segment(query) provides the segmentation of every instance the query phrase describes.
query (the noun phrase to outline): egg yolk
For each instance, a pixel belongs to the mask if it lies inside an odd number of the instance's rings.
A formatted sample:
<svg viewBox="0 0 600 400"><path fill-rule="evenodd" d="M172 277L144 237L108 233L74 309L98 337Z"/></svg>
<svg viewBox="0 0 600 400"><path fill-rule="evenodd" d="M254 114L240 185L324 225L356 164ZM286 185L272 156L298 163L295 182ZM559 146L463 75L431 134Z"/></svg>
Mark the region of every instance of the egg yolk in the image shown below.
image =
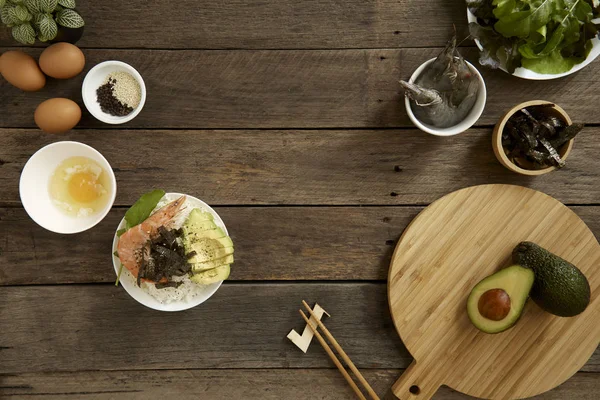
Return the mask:
<svg viewBox="0 0 600 400"><path fill-rule="evenodd" d="M97 189L97 180L95 176L87 172L79 172L72 176L68 184L68 191L70 196L77 202L84 203L92 202L98 198L100 194Z"/></svg>

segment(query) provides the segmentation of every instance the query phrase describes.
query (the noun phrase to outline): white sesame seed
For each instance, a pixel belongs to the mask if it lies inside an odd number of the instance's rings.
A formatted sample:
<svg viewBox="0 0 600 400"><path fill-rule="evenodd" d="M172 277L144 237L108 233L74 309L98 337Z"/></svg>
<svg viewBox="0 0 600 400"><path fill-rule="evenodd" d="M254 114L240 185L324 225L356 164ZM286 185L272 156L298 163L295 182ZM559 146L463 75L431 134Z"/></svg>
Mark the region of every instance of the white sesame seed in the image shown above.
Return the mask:
<svg viewBox="0 0 600 400"><path fill-rule="evenodd" d="M141 101L141 88L139 83L135 77L128 73L123 71L117 71L108 75L104 83L106 83L110 80L116 81L113 87L113 96L123 104L134 109L138 107Z"/></svg>

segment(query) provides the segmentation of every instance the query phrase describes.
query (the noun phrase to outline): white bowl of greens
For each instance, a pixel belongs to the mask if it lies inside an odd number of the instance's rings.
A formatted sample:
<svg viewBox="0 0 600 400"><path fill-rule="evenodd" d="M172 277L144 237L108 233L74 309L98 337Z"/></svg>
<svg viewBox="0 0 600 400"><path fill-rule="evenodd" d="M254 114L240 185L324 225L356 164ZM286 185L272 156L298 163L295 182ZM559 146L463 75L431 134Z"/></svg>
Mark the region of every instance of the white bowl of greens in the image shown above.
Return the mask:
<svg viewBox="0 0 600 400"><path fill-rule="evenodd" d="M511 2L503 0L467 0L467 15L470 32L481 52L480 64L503 70L521 78L533 80L546 80L560 78L576 72L588 65L600 55L600 43L597 27L600 4L597 0L521 0Z"/></svg>
<svg viewBox="0 0 600 400"><path fill-rule="evenodd" d="M129 209L117 228L113 242L113 264L117 278L116 285L120 285L138 302L152 309L163 311L182 311L196 306L204 302L214 294L229 275L229 266L233 261L233 246L226 227L219 215L209 205L194 197L177 193L166 193L161 190L155 190L144 195ZM181 231L178 241L189 268L188 272L169 280L169 284L177 281L179 286L160 288L151 280L138 279L133 273L123 266L118 252L120 239L127 230L140 224L163 207L176 201L185 195L185 201L179 212L173 219L169 229Z"/></svg>

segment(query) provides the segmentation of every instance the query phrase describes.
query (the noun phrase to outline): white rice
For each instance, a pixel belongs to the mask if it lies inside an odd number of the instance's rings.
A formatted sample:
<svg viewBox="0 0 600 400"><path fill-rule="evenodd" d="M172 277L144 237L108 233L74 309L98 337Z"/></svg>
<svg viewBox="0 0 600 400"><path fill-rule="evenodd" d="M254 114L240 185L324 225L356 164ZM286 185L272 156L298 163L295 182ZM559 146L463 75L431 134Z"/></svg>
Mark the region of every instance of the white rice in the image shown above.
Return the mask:
<svg viewBox="0 0 600 400"><path fill-rule="evenodd" d="M187 275L182 277L174 277L170 280L183 282L178 288L169 287L161 289L157 289L154 283L142 282L140 288L153 297L162 304L169 304L175 302L190 302L195 297L208 289L210 285L201 285L194 282ZM195 208L200 208L204 211L209 211L196 204L192 204L188 197L182 207L182 211L178 215L175 220L174 228L180 228L185 222L191 211ZM180 196L168 194L163 197L153 212L159 209L165 205L179 198ZM135 286L137 284L136 280L133 276L125 267L122 273L122 279L125 274L127 279L131 280Z"/></svg>

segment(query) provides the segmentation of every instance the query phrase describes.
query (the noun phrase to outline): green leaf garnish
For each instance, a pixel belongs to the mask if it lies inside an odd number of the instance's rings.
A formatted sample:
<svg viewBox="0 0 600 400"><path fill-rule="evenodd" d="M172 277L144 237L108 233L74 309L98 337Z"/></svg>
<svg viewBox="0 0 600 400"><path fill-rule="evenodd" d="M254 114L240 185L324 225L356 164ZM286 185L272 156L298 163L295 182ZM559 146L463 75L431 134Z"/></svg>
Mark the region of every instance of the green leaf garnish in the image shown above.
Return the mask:
<svg viewBox="0 0 600 400"><path fill-rule="evenodd" d="M126 224L125 228L119 229L116 233L118 237L122 236L126 231L139 224L148 218L159 202L165 194L164 190L157 189L142 195L126 213L124 217Z"/></svg>
<svg viewBox="0 0 600 400"><path fill-rule="evenodd" d="M118 286L119 285L120 277L124 266L125 265L121 264L118 272L117 278L115 284L115 286Z"/></svg>

